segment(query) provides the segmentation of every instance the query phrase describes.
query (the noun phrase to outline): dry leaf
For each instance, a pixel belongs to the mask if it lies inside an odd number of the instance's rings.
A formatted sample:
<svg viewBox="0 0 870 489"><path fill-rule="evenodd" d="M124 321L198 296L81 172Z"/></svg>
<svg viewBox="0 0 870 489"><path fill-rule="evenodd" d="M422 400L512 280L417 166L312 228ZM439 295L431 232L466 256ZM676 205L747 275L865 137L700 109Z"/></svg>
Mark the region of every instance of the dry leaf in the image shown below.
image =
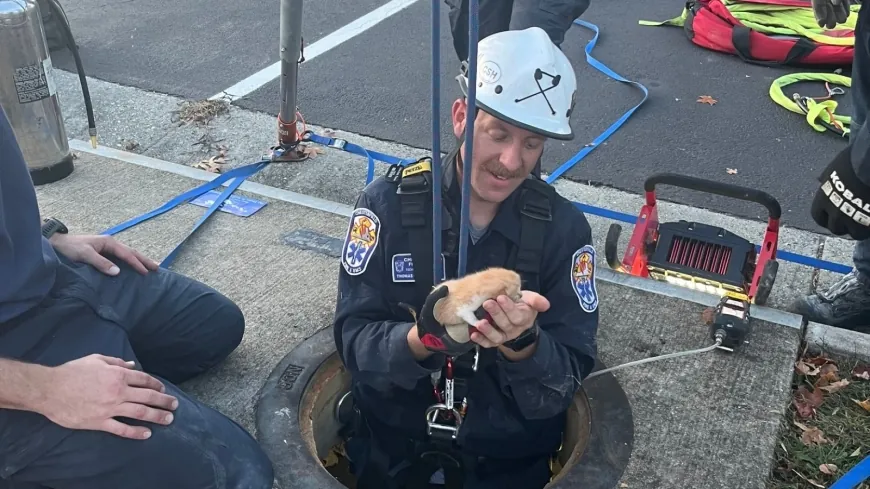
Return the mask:
<svg viewBox="0 0 870 489"><path fill-rule="evenodd" d="M717 100L708 95L701 95L697 100L697 102L702 103L706 103L712 106L713 105L717 103Z"/></svg>
<svg viewBox="0 0 870 489"><path fill-rule="evenodd" d="M829 464L822 464L819 466L819 470L823 473L827 475L834 475L838 469L837 465L828 463Z"/></svg>
<svg viewBox="0 0 870 489"><path fill-rule="evenodd" d="M859 457L861 454L861 450L862 449L858 448L851 454L850 453L850 457Z"/></svg>
<svg viewBox="0 0 870 489"><path fill-rule="evenodd" d="M817 427L812 427L807 430L802 434L800 439L803 444L808 446L814 444L821 444L832 443L825 436L823 432Z"/></svg>
<svg viewBox="0 0 870 489"><path fill-rule="evenodd" d="M309 158L314 157L319 154L323 153L323 149L317 146L311 145L307 145L301 150L302 154Z"/></svg>
<svg viewBox="0 0 870 489"><path fill-rule="evenodd" d="M849 380L844 379L833 383L829 385L818 387L821 389L829 393L833 393L838 391L844 388L850 384Z"/></svg>
<svg viewBox="0 0 870 489"><path fill-rule="evenodd" d="M866 399L862 401L857 401L859 400L852 399L853 401L867 411L870 412L870 400Z"/></svg>
<svg viewBox="0 0 870 489"><path fill-rule="evenodd" d="M820 387L829 385L840 381L840 380L836 372L829 372L821 375L814 385L814 387Z"/></svg>
<svg viewBox="0 0 870 489"><path fill-rule="evenodd" d="M795 365L795 371L799 374L809 376L814 376L819 374L820 370L819 368L799 360Z"/></svg>
<svg viewBox="0 0 870 489"><path fill-rule="evenodd" d="M628 484L624 483L620 483L620 488L627 488L629 487Z"/></svg>
<svg viewBox="0 0 870 489"><path fill-rule="evenodd" d="M822 365L833 364L836 368L836 364L831 360L825 357L821 356L816 357L805 358L807 359L803 360L807 363L821 367Z"/></svg>
<svg viewBox="0 0 870 489"><path fill-rule="evenodd" d="M803 431L808 431L810 428L803 424L796 421L793 421L794 425Z"/></svg>
<svg viewBox="0 0 870 489"><path fill-rule="evenodd" d="M337 464L339 461L338 455L335 452L335 450L330 450L327 455L325 460L322 461L324 467L330 467Z"/></svg>
<svg viewBox="0 0 870 489"><path fill-rule="evenodd" d="M808 387L802 385L798 389L795 395L794 402L795 407L800 417L805 418L811 417L815 414L816 410L823 402L823 395L820 389L815 389L811 392L806 388Z"/></svg>
<svg viewBox="0 0 870 489"><path fill-rule="evenodd" d="M728 174L737 174L737 169L735 169L727 168L726 170Z"/></svg>
<svg viewBox="0 0 870 489"><path fill-rule="evenodd" d="M866 380L870 380L870 365L859 365L852 370L851 375L855 378Z"/></svg>

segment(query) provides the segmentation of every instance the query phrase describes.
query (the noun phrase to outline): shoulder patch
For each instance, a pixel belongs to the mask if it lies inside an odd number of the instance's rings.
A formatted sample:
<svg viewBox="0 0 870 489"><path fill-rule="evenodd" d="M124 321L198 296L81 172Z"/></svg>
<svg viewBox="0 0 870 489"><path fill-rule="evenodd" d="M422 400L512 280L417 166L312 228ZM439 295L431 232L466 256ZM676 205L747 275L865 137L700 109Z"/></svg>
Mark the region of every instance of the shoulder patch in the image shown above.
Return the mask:
<svg viewBox="0 0 870 489"><path fill-rule="evenodd" d="M379 241L379 234L381 230L381 225L378 217L370 210L366 208L356 208L351 216L342 253L342 264L348 274L354 276L362 274L366 269L374 253Z"/></svg>
<svg viewBox="0 0 870 489"><path fill-rule="evenodd" d="M595 269L595 248L591 245L585 245L574 253L572 258L570 275L573 288L580 302L581 308L585 311L590 313L596 310L599 302L596 284Z"/></svg>

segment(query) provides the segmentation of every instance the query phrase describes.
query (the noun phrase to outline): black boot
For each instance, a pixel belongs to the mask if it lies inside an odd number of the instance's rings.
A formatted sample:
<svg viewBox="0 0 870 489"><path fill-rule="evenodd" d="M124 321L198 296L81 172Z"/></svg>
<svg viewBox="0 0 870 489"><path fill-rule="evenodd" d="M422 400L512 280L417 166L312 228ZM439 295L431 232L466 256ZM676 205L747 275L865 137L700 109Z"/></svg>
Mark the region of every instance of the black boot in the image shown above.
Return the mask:
<svg viewBox="0 0 870 489"><path fill-rule="evenodd" d="M854 270L844 276L825 291L799 299L792 308L794 312L803 316L809 321L857 331L870 334L870 281Z"/></svg>

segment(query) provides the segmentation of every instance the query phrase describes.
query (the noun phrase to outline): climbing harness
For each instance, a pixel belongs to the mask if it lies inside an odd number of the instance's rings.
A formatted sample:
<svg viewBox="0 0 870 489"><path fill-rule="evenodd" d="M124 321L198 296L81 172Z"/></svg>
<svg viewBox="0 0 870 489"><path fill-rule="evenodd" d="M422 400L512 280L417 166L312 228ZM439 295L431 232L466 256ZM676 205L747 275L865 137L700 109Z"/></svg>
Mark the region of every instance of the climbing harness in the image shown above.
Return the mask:
<svg viewBox="0 0 870 489"><path fill-rule="evenodd" d="M854 48L854 33L860 5L853 5L847 21L833 29L821 29L816 22L812 8L808 1L786 0L688 0L680 16L664 21L638 21L642 25L683 27L687 36L692 43L707 49L738 56L745 62L769 66L801 64L806 65L831 65L850 66L853 58Z"/></svg>
<svg viewBox="0 0 870 489"><path fill-rule="evenodd" d="M775 79L770 86L769 95L774 102L788 110L805 116L808 123L813 129L819 132L829 131L841 137L849 137L851 117L834 113L838 105L834 99L834 95L842 95L846 93L841 87L831 87L832 84L851 87L851 78L839 74L819 73L793 73ZM823 81L827 92L826 96L814 97L794 93L791 98L787 97L782 88L795 83L807 81Z"/></svg>

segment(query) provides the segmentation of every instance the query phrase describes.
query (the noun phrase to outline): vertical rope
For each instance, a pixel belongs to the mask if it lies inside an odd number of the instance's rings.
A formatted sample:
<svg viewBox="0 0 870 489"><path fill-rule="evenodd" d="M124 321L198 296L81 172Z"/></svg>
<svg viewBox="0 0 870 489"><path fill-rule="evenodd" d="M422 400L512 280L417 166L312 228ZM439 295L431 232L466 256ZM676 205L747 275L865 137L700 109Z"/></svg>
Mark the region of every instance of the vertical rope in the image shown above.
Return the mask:
<svg viewBox="0 0 870 489"><path fill-rule="evenodd" d="M459 256L458 273L457 277L462 277L466 274L467 254L467 247L470 222L469 209L471 186L471 173L473 157L473 142L474 124L476 113L477 59L478 41L478 28L479 0L469 0L468 27L469 31L468 42L468 85L465 148L465 154L463 161L462 204L460 224Z"/></svg>
<svg viewBox="0 0 870 489"><path fill-rule="evenodd" d="M442 200L441 191L442 187L440 133L440 4L441 0L431 0L431 27L432 61L431 90L432 146L433 206L432 210L433 216L432 224L433 232L433 285L441 282L444 278L441 256L442 248Z"/></svg>

